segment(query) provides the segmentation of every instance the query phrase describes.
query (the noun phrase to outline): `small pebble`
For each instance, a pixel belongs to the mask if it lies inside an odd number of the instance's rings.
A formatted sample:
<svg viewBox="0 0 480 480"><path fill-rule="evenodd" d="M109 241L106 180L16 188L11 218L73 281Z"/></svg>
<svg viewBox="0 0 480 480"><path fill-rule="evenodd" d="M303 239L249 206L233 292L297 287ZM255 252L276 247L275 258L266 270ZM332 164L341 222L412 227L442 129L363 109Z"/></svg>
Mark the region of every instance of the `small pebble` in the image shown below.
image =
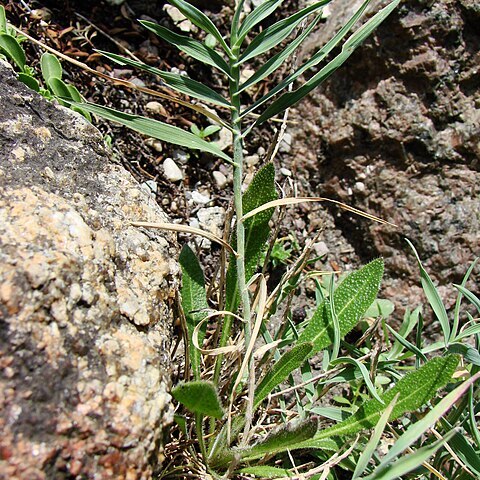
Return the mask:
<svg viewBox="0 0 480 480"><path fill-rule="evenodd" d="M354 190L358 191L359 192L364 192L365 190L365 184L362 182L356 182L354 186Z"/></svg>
<svg viewBox="0 0 480 480"><path fill-rule="evenodd" d="M161 153L163 149L162 143L158 140L154 138L148 138L145 140L145 144L154 150L159 153Z"/></svg>
<svg viewBox="0 0 480 480"><path fill-rule="evenodd" d="M285 133L279 147L279 151L282 153L288 153L291 151L292 145L292 135L289 133Z"/></svg>
<svg viewBox="0 0 480 480"><path fill-rule="evenodd" d="M197 191L193 191L192 193L192 197L191 197L193 202L199 204L204 205L210 202L210 197L206 195L204 195Z"/></svg>
<svg viewBox="0 0 480 480"><path fill-rule="evenodd" d="M188 153L182 150L178 149L175 149L173 153L173 157L174 161L184 165L188 163L190 156Z"/></svg>
<svg viewBox="0 0 480 480"><path fill-rule="evenodd" d="M325 255L329 253L329 249L325 242L321 241L320 242L316 242L313 246L316 256L320 257Z"/></svg>
<svg viewBox="0 0 480 480"><path fill-rule="evenodd" d="M292 173L289 169L285 168L282 167L280 170L281 174L285 176L289 177L293 174Z"/></svg>
<svg viewBox="0 0 480 480"><path fill-rule="evenodd" d="M246 156L244 160L245 160L246 164L250 166L253 166L259 163L260 159L259 155L255 154L254 155Z"/></svg>
<svg viewBox="0 0 480 480"><path fill-rule="evenodd" d="M183 180L184 176L182 171L181 170L171 158L166 158L163 164L163 165L165 177L169 180L173 182L177 182L178 181Z"/></svg>
<svg viewBox="0 0 480 480"><path fill-rule="evenodd" d="M162 104L160 102L156 101L150 101L145 105L145 109L150 113L163 115L166 113L164 108Z"/></svg>
<svg viewBox="0 0 480 480"><path fill-rule="evenodd" d="M226 187L228 183L227 177L221 172L219 171L214 171L212 174L214 180L218 188L222 189Z"/></svg>

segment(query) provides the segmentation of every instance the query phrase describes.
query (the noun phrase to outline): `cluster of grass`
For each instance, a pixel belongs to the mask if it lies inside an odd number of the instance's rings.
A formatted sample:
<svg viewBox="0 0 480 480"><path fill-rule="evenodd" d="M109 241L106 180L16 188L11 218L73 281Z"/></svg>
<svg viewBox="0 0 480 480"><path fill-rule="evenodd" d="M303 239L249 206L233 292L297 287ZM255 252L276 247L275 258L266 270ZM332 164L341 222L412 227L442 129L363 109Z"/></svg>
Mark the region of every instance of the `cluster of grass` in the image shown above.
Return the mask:
<svg viewBox="0 0 480 480"><path fill-rule="evenodd" d="M458 301L450 318L434 285L417 256L422 286L443 335L439 342L425 345L424 323L420 308L407 312L398 331L388 324L394 306L386 299L377 299L384 268L380 258L337 280L333 274L324 275L308 270L312 242L293 260L293 251L276 241L270 227L275 208L305 202L329 201L376 222L382 220L326 198L278 198L273 161L275 146L269 149L268 159L242 194L245 139L256 126L282 114L285 121L289 109L334 73L400 2L393 0L358 28L357 24L371 1L365 0L348 21L324 46L264 95L248 106L242 105L245 90L267 78L295 53L322 18L322 10L331 0L318 1L263 29L258 28L282 5L282 0L267 0L245 15L242 0L237 2L228 39L224 37L206 15L184 0L170 0L203 34L203 41L185 36L149 21L140 22L149 30L194 59L216 69L229 85L228 98L187 76L160 70L138 61L107 52L101 52L115 63L137 67L159 76L168 87L218 109L221 115L196 103L181 103L207 116L216 127L190 132L162 122L88 103L79 104L60 94L61 100L83 110L117 122L157 139L213 155L234 166L234 224L227 227L223 238L187 226L138 222L137 227L168 229L202 235L222 246L221 268L217 276L206 281L199 259L187 244L179 257L183 273L182 299L186 362L183 382L173 388L172 395L179 403L176 419L184 449L185 465L167 463L160 477L238 478L395 479L474 479L480 477L480 433L477 427L480 356L478 352L480 324L462 305L465 300L480 313L480 300L465 286L475 264L471 265L461 285L455 285ZM292 313L299 285L312 277L316 285L316 307L304 321L295 324ZM279 284L268 289L265 264L288 260L289 264ZM231 157L206 137L220 126L232 132ZM247 81L240 81L243 64L280 46ZM361 330L360 338L352 344L345 338L354 329ZM315 68L304 84L294 89L294 82ZM310 367L314 356L321 368Z"/></svg>

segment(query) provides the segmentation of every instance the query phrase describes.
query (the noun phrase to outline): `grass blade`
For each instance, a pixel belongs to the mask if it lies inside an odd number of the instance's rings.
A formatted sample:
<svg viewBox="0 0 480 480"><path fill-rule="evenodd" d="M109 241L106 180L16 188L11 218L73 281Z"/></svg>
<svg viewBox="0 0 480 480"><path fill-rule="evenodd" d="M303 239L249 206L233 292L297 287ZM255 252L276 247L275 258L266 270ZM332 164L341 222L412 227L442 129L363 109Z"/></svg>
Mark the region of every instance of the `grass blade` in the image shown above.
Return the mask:
<svg viewBox="0 0 480 480"><path fill-rule="evenodd" d="M358 478L362 475L371 459L375 451L387 424L388 420L397 401L400 394L397 394L390 403L382 414L377 424L371 437L360 456L357 462L352 478L354 480Z"/></svg>
<svg viewBox="0 0 480 480"><path fill-rule="evenodd" d="M426 362L427 358L424 354L418 347L414 345L405 338L403 337L392 328L388 325L385 325L399 343L405 347L405 348L413 353L419 358Z"/></svg>
<svg viewBox="0 0 480 480"><path fill-rule="evenodd" d="M230 57L231 53L230 48L229 48L218 29L206 15L194 6L183 0L170 0L168 2L174 6L194 24L201 29L215 37L222 47Z"/></svg>
<svg viewBox="0 0 480 480"><path fill-rule="evenodd" d="M380 397L377 392L375 387L371 381L369 372L365 366L360 362L356 359L349 357L340 357L332 361L331 360L331 365L336 365L346 363L353 365L358 368L364 381L367 388L371 395L375 398L382 404L384 404L383 400Z"/></svg>
<svg viewBox="0 0 480 480"><path fill-rule="evenodd" d="M477 309L480 314L480 299L472 292L466 288L461 285L454 284L454 287L468 299Z"/></svg>
<svg viewBox="0 0 480 480"><path fill-rule="evenodd" d="M230 69L229 65L226 62L216 51L197 41L186 36L175 33L168 29L153 22L142 20L139 22L146 28L154 33L161 38L177 47L179 49L198 61L217 68L231 78Z"/></svg>
<svg viewBox="0 0 480 480"><path fill-rule="evenodd" d="M420 271L422 288L435 314L441 325L444 336L445 347L447 347L450 340L450 324L445 307L437 290L430 277L423 266L416 250L411 242L407 239L405 239L411 248L416 258Z"/></svg>
<svg viewBox="0 0 480 480"><path fill-rule="evenodd" d="M159 121L136 115L127 114L108 107L101 106L89 103L81 103L76 106L91 113L121 124L148 136L170 143L192 149L195 149L210 153L218 157L231 162L231 158L219 149L217 145L206 141L196 136L177 127Z"/></svg>
<svg viewBox="0 0 480 480"><path fill-rule="evenodd" d="M148 72L158 76L168 85L179 92L201 100L205 101L231 109L231 104L222 96L207 86L199 82L194 80L187 76L163 71L147 64L119 55L103 51L97 50L98 52L122 66L128 65Z"/></svg>
<svg viewBox="0 0 480 480"><path fill-rule="evenodd" d="M282 20L267 28L255 37L246 49L240 58L238 63L240 64L261 54L266 52L287 38L303 19L322 8L332 0L322 0L301 10L288 18Z"/></svg>
<svg viewBox="0 0 480 480"><path fill-rule="evenodd" d="M444 438L438 440L430 445L423 447L408 455L398 459L397 461L384 470L377 470L372 474L365 478L365 480L394 480L402 477L402 476L419 467L449 440L456 432L454 430L447 433Z"/></svg>
<svg viewBox="0 0 480 480"><path fill-rule="evenodd" d="M265 466L259 465L260 466L245 467L238 471L238 473L243 474L250 475L255 477L259 477L263 479L267 478L269 479L290 477L291 475L290 471L286 469L264 465Z"/></svg>
<svg viewBox="0 0 480 480"><path fill-rule="evenodd" d="M325 45L298 69L287 77L269 92L258 100L252 105L242 112L241 117L247 115L256 109L278 93L286 88L298 78L306 71L315 66L325 59L328 54L336 47L347 34L364 12L371 0L365 0L365 1L348 21L331 40L328 41Z"/></svg>
<svg viewBox="0 0 480 480"><path fill-rule="evenodd" d="M400 437L384 457L379 467L385 466L412 444L424 433L436 423L440 417L444 415L463 395L476 380L480 377L480 373L477 374L464 382L447 395L431 410L420 420L409 427Z"/></svg>
<svg viewBox="0 0 480 480"><path fill-rule="evenodd" d="M200 380L201 357L200 353L193 344L192 338L196 325L203 319L205 315L203 311L208 308L205 286L204 275L201 267L196 256L189 246L185 245L182 249L179 260L182 271L182 283L181 294L182 300L181 304L185 315L187 328L190 362L195 380ZM207 323L199 332L198 339L200 346L203 342Z"/></svg>

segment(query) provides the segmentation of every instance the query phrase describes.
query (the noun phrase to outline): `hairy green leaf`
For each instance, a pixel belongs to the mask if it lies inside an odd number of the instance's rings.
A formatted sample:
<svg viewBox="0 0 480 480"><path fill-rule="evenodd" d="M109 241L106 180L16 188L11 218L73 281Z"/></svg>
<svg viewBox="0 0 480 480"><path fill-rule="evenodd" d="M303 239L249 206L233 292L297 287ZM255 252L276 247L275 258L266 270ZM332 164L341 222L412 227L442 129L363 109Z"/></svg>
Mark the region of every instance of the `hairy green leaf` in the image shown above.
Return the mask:
<svg viewBox="0 0 480 480"><path fill-rule="evenodd" d="M334 293L334 303L340 329L341 337L345 336L360 320L377 295L382 277L384 268L382 259L376 259L357 271L350 274L336 289ZM298 342L313 342L312 354L324 349L333 343L334 337L333 326L330 309L326 307L328 302L324 301L319 306L304 331L300 334Z"/></svg>
<svg viewBox="0 0 480 480"><path fill-rule="evenodd" d="M406 412L417 410L434 396L437 391L449 382L459 362L459 357L454 354L441 357L435 357L418 369L406 375L396 383L397 384L381 396L384 403L390 404L395 396L399 393L399 397L390 417L390 421L398 418ZM353 435L361 430L374 428L378 421L385 407L377 399L371 399L363 404L353 415L343 422L318 432L312 441L300 443L298 448L315 448L315 441L336 436L342 436Z"/></svg>
<svg viewBox="0 0 480 480"><path fill-rule="evenodd" d="M158 36L172 44L185 53L199 61L217 68L230 77L231 77L229 65L226 62L216 51L197 41L186 36L175 33L168 29L153 22L142 20L140 23Z"/></svg>
<svg viewBox="0 0 480 480"><path fill-rule="evenodd" d="M189 349L190 361L195 380L199 380L201 373L201 357L200 353L193 343L192 339L194 330L197 325L205 316L204 310L208 308L204 277L202 269L196 256L189 246L185 245L182 249L179 260L182 270L182 286L181 290L182 306L186 319ZM207 325L205 323L204 328L200 328L198 339L199 345L202 345Z"/></svg>
<svg viewBox="0 0 480 480"><path fill-rule="evenodd" d="M209 18L202 12L194 6L183 0L169 0L169 3L174 6L194 24L201 29L215 37L222 47L228 54L231 51L217 28Z"/></svg>
<svg viewBox="0 0 480 480"><path fill-rule="evenodd" d="M268 209L250 218L245 221L245 260L246 280L248 281L254 273L257 267L261 253L264 248L270 234L270 229L268 225L275 209ZM251 183L243 195L243 213L245 214L264 204L277 198L277 193L275 187L275 176L274 167L271 163L266 165L258 171ZM237 272L235 259L231 257L226 278L226 302L227 310L234 312L239 303L239 295L237 281ZM236 240L233 238L233 248L236 248Z"/></svg>
<svg viewBox="0 0 480 480"><path fill-rule="evenodd" d="M267 454L271 455L276 453L295 448L299 442L306 441L312 438L316 433L318 426L318 417L313 417L296 422L291 422L268 435L266 438L250 448L244 450L240 449L235 450L240 453L244 460L257 458Z"/></svg>
<svg viewBox="0 0 480 480"><path fill-rule="evenodd" d="M163 71L159 69L142 62L137 61L123 56L102 51L98 51L103 55L121 65L127 65L135 67L158 76L168 85L179 92L201 100L226 107L231 109L231 104L222 96L207 86L184 75L177 74Z"/></svg>
<svg viewBox="0 0 480 480"><path fill-rule="evenodd" d="M136 115L127 114L110 108L93 104L87 102L78 104L76 106L91 113L121 124L148 136L170 143L192 149L204 151L231 162L231 158L219 149L217 145L203 140L191 133L174 126L152 119Z"/></svg>
<svg viewBox="0 0 480 480"><path fill-rule="evenodd" d="M194 381L180 384L171 391L172 396L179 402L185 406L188 410L194 413L221 419L224 414L217 391L213 384L211 382L203 381Z"/></svg>
<svg viewBox="0 0 480 480"><path fill-rule="evenodd" d="M254 408L257 408L261 402L265 399L272 390L286 380L291 373L302 365L308 357L312 349L313 345L310 343L301 343L296 345L282 356L265 375L264 377L256 389L254 400Z"/></svg>
<svg viewBox="0 0 480 480"><path fill-rule="evenodd" d="M322 0L311 5L303 9L291 16L278 22L264 30L254 38L239 59L239 63L242 63L252 58L256 57L277 45L289 36L293 30L297 27L302 20L318 10L331 1L332 0Z"/></svg>
<svg viewBox="0 0 480 480"><path fill-rule="evenodd" d="M302 65L301 67L287 77L265 95L258 100L252 105L242 112L241 117L247 115L262 105L278 93L286 88L305 72L318 64L325 59L328 54L337 46L350 30L364 12L371 0L366 0L348 21L331 40Z"/></svg>
<svg viewBox="0 0 480 480"><path fill-rule="evenodd" d="M25 70L26 60L25 52L16 39L12 36L6 33L0 33L0 51L6 55L9 59L13 61L22 72Z"/></svg>
<svg viewBox="0 0 480 480"><path fill-rule="evenodd" d="M44 79L47 84L53 78L62 79L62 73L63 75L62 67L59 61L55 55L48 53L44 53L41 57L41 68L42 74Z"/></svg>
<svg viewBox="0 0 480 480"><path fill-rule="evenodd" d="M251 475L255 477L259 477L265 479L290 477L292 476L289 470L281 468L264 465L258 465L260 466L246 467L241 469L238 473L242 474Z"/></svg>

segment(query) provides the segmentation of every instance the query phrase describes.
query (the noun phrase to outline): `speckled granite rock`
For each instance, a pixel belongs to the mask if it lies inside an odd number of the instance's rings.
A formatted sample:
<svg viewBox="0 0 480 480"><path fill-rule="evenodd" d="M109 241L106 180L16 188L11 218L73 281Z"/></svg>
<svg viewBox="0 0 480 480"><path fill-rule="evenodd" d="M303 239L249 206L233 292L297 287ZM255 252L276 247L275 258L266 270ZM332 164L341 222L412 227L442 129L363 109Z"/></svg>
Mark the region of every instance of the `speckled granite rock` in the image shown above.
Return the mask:
<svg viewBox="0 0 480 480"><path fill-rule="evenodd" d="M0 64L0 263L0 479L149 479L159 458L163 426L171 421L172 413L168 395L170 330L173 303L179 270L175 260L177 250L174 238L166 234L142 231L129 225L132 220L165 221L165 215L125 170L107 158L100 133L75 113L47 102L17 82L9 70Z"/></svg>
<svg viewBox="0 0 480 480"><path fill-rule="evenodd" d="M302 126L294 132L293 152L299 171L303 171L314 194L327 195L396 223L400 228L395 230L353 218L345 213L334 217L337 226L363 262L379 255L385 256L387 270L386 295L400 305L414 306L425 299L420 289L418 267L402 236L408 236L416 246L425 265L444 293L449 292L448 302L452 302L451 283L459 283L469 264L480 251L480 119L479 30L480 10L478 2L467 0L444 0L438 1L410 0L402 4L355 53L335 75L300 106L295 114ZM306 59L336 31L362 2L358 0L334 0L329 6L330 16L315 38L305 46L301 56ZM477 268L472 281L480 279ZM376 3L378 8L387 1Z"/></svg>

